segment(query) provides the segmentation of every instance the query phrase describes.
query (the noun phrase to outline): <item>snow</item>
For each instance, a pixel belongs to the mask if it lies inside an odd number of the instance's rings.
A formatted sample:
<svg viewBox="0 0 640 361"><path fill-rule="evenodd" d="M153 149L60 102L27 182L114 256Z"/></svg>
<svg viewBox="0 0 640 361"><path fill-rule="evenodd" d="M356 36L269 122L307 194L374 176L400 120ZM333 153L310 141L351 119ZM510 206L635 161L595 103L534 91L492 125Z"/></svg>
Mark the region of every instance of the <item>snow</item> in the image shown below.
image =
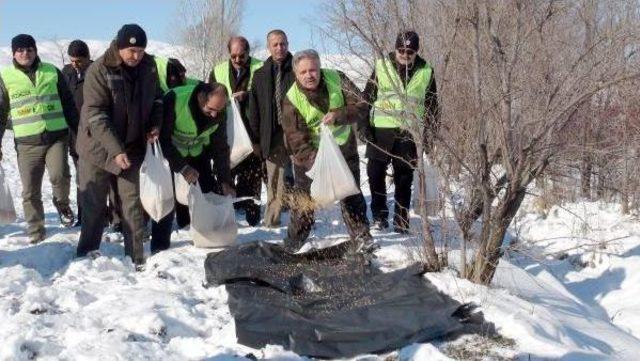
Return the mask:
<svg viewBox="0 0 640 361"><path fill-rule="evenodd" d="M144 271L136 272L133 264L123 257L123 244L116 242L103 242L97 258L74 258L80 229L61 229L51 201L51 187L45 174L43 193L48 239L37 245L29 245L26 235L21 202L21 191L12 134L9 130L2 141L4 157L1 163L7 174L19 218L16 223L0 227L0 360L55 359L77 359L248 360L250 356L263 360L298 360L305 359L274 344L257 351L236 343L233 319L226 303L227 295L223 287L205 288L203 262L209 250L193 248L188 231L173 232L171 249L149 257ZM591 360L635 360L640 351L640 224L636 216L622 216L618 205L599 202L581 202L554 206L545 217L537 213L528 199L510 229L509 238L513 244L500 262L492 287L484 287L459 278L452 269L426 276L439 288L461 302L477 302L488 321L493 322L502 336L515 342L489 344L491 358ZM374 238L382 247L377 253L377 263L386 270L402 267L417 259L419 247L416 238L383 231L373 231ZM360 355L356 360L382 360L389 356L401 360L452 360L451 348L479 348L472 338L459 340L410 345L387 355ZM320 213L311 239L347 237L339 212L336 206ZM252 228L239 216L239 242L280 241L287 229ZM361 166L362 188L368 201L368 185L365 169ZM55 54L54 48L39 44L39 50ZM6 48L0 48L0 63L8 58ZM448 255L452 264L460 257L455 250ZM443 226L439 218L431 218L437 230ZM105 43L90 43L93 51ZM75 207L75 190L72 186L71 194Z"/></svg>

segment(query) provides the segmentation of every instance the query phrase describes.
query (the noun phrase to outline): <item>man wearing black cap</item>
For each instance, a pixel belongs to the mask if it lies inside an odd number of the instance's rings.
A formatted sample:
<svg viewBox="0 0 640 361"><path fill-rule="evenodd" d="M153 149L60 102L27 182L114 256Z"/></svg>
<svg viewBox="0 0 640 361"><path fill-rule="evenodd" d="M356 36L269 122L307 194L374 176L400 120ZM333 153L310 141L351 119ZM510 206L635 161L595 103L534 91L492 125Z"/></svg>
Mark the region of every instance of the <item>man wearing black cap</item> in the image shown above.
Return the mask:
<svg viewBox="0 0 640 361"><path fill-rule="evenodd" d="M83 89L85 74L89 66L92 62L88 46L83 40L73 40L68 47L68 52L70 63L64 66L62 70L70 90L73 94L76 107L79 115L83 102ZM77 173L78 167L78 155L76 151L75 146L77 135L75 130L70 130L70 141L69 152L72 158ZM76 226L80 226L82 217L80 202L77 200L78 209ZM79 199L79 188L77 194Z"/></svg>
<svg viewBox="0 0 640 361"><path fill-rule="evenodd" d="M137 265L144 264L143 241L145 224L143 216L143 210L139 197L139 170L145 154L146 143L157 140L162 120L162 95L155 63L152 56L145 53L147 38L143 29L135 24L127 24L122 27L106 52L87 71L84 89L84 101L78 133L77 150L80 156L79 165L80 198L83 209L92 211L84 214L77 252L79 257L99 249L104 223L104 214L109 186L113 186L121 210L126 255Z"/></svg>
<svg viewBox="0 0 640 361"><path fill-rule="evenodd" d="M391 162L395 187L394 232L407 233L409 229L409 221L408 212L410 204L413 173L417 157L416 145L411 135L406 129L410 122L418 120L422 122L424 148L429 150L431 146L428 141L437 128L438 114L437 89L432 67L417 54L419 49L419 37L414 31L407 31L399 34L396 40L395 51L389 54L388 58L376 60L374 71L364 91L365 99L374 110L368 122L359 125L361 137L367 144L366 154L368 159L367 170L371 194L371 209L375 228L382 229L388 227L388 210L386 202L386 187L385 180L387 167ZM399 86L402 93L398 94Z"/></svg>
<svg viewBox="0 0 640 361"><path fill-rule="evenodd" d="M16 147L18 165L23 189L22 193L25 218L28 224L27 231L32 243L41 242L45 237L44 214L41 190L45 167L47 169L53 189L53 202L59 213L61 222L66 226L73 226L74 216L69 204L70 175L67 157L69 142L69 127L74 133L78 125L78 115L73 99L62 74L55 66L41 61L37 54L36 41L28 34L19 34L12 39L13 64L0 69L0 139L2 138L8 118L11 118Z"/></svg>

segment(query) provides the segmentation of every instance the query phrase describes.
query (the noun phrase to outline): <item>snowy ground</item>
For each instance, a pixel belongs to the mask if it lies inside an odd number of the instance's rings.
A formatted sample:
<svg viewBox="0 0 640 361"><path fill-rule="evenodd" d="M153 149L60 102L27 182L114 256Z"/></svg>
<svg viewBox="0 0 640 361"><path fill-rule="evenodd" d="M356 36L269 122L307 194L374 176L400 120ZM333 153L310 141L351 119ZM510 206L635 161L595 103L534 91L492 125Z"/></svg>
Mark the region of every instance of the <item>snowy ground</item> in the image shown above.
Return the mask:
<svg viewBox="0 0 640 361"><path fill-rule="evenodd" d="M208 251L192 247L187 231L174 232L170 250L149 258L144 272L135 272L132 264L123 258L123 244L102 242L102 257L91 259L74 259L79 230L60 228L51 200L51 185L45 180L43 190L48 237L42 244L28 245L24 221L0 227L0 360L41 359L174 360L243 360L248 353L265 360L297 360L301 358L274 345L255 351L236 343L233 320L226 304L226 293L222 287L207 289L201 286L204 278L203 262ZM412 345L386 356L362 355L358 360L447 360L448 356L469 360L471 351L486 355L486 359L636 360L640 354L640 245L640 224L635 216L622 217L618 206L601 203L580 203L555 206L544 219L527 202L510 230L509 239L514 245L501 262L492 288L482 287L456 277L453 269L426 276L438 287L460 301L478 303L488 320L495 323L504 339L496 340L468 337L452 342ZM383 247L377 253L379 265L390 269L405 266L413 260L418 246L415 237L406 237L391 233L374 233L375 240ZM12 134L8 131L2 141L4 157L2 164L8 176L18 213L22 219L21 186L16 168ZM344 237L346 233L337 209L319 213L315 237ZM239 242L282 239L286 229L250 228L241 220ZM54 43L38 42L41 59L60 65L58 46ZM151 42L149 52L165 56L171 54L169 44ZM440 234L448 237L453 233L447 223L432 219ZM107 42L91 41L89 45L96 56L106 47ZM0 65L6 64L11 55L7 47L1 47ZM367 175L363 172L363 191L368 195ZM450 255L451 264L459 258L453 250ZM327 57L328 63L339 58Z"/></svg>
<svg viewBox="0 0 640 361"><path fill-rule="evenodd" d="M28 244L22 221L0 228L0 359L87 359L239 360L250 354L264 360L296 360L301 358L276 346L255 350L236 344L233 319L228 310L224 287L203 288L203 263L208 250L193 248L187 231L174 232L172 249L149 258L144 272L135 272L132 264L124 259L122 243L103 242L98 259L74 258L79 229L61 229L51 203L50 186L46 180L43 191L47 220L48 239L36 246ZM618 207L597 203L581 203L552 208L546 220L525 208L512 227L511 237L516 246L501 262L493 287L482 287L456 277L452 270L426 276L438 287L460 301L478 303L488 320L495 323L505 340L488 344L481 339L467 337L454 342L414 345L384 356L362 355L359 360L396 359L405 360L448 359L446 355L466 359L465 350L487 347L487 359L568 359L572 360L635 359L640 352L640 287L640 226L634 217L620 217ZM375 239L383 247L378 253L378 263L393 269L410 263L416 244L414 239L391 233L375 233ZM19 217L22 217L20 187L11 132L7 132L3 142L4 159L2 163L12 187ZM315 235L320 237L346 234L336 209L320 213ZM250 228L241 220L239 242L281 239L285 229ZM450 260L458 259L453 251Z"/></svg>

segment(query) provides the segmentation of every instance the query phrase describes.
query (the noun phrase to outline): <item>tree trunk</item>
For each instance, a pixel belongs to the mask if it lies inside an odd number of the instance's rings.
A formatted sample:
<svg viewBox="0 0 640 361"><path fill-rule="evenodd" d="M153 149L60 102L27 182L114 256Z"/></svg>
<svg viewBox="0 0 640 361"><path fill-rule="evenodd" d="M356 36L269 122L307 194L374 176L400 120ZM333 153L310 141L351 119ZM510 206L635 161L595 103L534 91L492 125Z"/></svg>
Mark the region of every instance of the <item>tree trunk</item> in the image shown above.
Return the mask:
<svg viewBox="0 0 640 361"><path fill-rule="evenodd" d="M493 212L490 222L487 239L483 239L476 253L472 271L467 278L476 283L489 285L494 275L500 258L502 254L502 244L508 228L523 200L526 193L524 189L516 191L507 188L507 193L503 204L498 211Z"/></svg>
<svg viewBox="0 0 640 361"><path fill-rule="evenodd" d="M593 167L592 161L586 153L582 160L581 175L581 193L583 198L587 200L591 200L591 178Z"/></svg>
<svg viewBox="0 0 640 361"><path fill-rule="evenodd" d="M418 157L417 171L419 179L418 183L419 187L418 192L418 205L417 212L420 216L421 221L422 241L422 247L425 258L426 268L430 271L439 271L441 267L439 259L435 247L431 226L427 217L425 180L424 155L424 149L421 138L415 142L417 147Z"/></svg>

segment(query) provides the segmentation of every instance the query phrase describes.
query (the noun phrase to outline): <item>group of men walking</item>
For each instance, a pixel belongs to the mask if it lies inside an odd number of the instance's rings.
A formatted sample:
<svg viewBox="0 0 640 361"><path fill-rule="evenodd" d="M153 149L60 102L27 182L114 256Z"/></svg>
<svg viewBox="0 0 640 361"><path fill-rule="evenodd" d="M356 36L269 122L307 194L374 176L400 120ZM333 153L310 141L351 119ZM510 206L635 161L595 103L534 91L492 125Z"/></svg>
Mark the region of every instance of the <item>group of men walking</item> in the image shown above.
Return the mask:
<svg viewBox="0 0 640 361"><path fill-rule="evenodd" d="M76 254L83 256L98 250L108 214L119 220L124 237L125 253L137 265L144 264L143 239L148 221L139 198L139 175L147 143L158 141L173 172L181 174L189 184L199 184L203 192L251 198L236 205L244 210L249 225L256 226L261 220L260 200L262 181L267 180L267 201L262 219L265 227L279 227L285 206L292 213L284 246L292 250L299 248L310 233L314 220L314 203L310 196L311 179L305 174L313 165L318 148L321 123L329 126L358 185L360 178L357 136L367 144L368 172L374 227L389 227L385 180L388 164L392 164L395 189L394 231L408 233L412 178L417 156L415 143L402 123L416 117L424 123L426 141L437 127L437 103L435 79L432 68L418 55L419 39L415 32L403 32L398 35L394 52L379 61L362 93L342 71L321 68L319 53L311 49L290 54L286 34L278 29L267 34L267 48L271 56L264 62L250 56L249 42L243 37L232 37L228 43L229 59L214 66L207 83L187 78L185 69L178 60L156 57L145 52L147 37L143 29L135 24L127 24L120 29L103 56L92 63L87 45L78 39L69 44L70 63L61 72L52 65L39 60L35 39L22 33L12 39L13 64L0 70L0 139L9 120L14 132L18 163L23 189L23 205L31 241L36 244L45 238L44 218L41 191L44 168L48 170L53 189L53 201L64 225L71 226L75 219L69 204L70 175L67 157L69 151L78 173L78 222L82 227ZM354 251L371 251L373 245L364 197L361 192L341 200L342 213L350 236L349 248ZM226 131L227 123L233 118L226 106L232 98L237 102L246 128L253 144L253 153L232 169ZM189 225L189 212L185 206L176 204L175 211L151 226L151 252L168 249L175 216L179 228Z"/></svg>

